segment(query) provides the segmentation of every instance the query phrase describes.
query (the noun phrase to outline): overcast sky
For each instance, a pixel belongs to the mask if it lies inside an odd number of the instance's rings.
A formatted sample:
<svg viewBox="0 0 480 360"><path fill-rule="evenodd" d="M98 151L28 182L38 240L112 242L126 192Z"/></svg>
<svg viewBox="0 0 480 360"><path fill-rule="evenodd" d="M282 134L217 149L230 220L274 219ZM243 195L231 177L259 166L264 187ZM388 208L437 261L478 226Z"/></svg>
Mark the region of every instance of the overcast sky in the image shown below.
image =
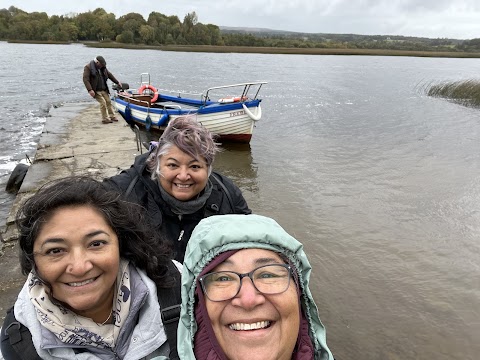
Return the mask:
<svg viewBox="0 0 480 360"><path fill-rule="evenodd" d="M187 13L195 11L199 22L206 24L210 23L220 26L251 27L314 33L347 33L371 35L399 35L435 38L446 38L465 39L480 38L480 0L239 0L155 0L151 1L117 0L65 0L61 1L45 0L0 0L0 8L7 8L12 5L27 12L45 12L49 15L62 15L92 11L99 7L119 17L131 12L141 13L146 20L150 12L155 11L167 15L177 15L182 22Z"/></svg>

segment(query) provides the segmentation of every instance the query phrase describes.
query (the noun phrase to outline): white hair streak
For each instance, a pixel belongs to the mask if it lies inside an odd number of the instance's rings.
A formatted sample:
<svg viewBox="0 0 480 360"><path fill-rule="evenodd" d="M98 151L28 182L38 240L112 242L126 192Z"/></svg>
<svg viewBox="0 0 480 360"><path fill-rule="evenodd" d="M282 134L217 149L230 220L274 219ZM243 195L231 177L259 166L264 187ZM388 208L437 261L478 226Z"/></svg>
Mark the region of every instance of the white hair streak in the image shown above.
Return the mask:
<svg viewBox="0 0 480 360"><path fill-rule="evenodd" d="M159 177L164 177L164 176L161 172L160 165L160 161L157 161L156 169L155 171L158 177L161 178Z"/></svg>

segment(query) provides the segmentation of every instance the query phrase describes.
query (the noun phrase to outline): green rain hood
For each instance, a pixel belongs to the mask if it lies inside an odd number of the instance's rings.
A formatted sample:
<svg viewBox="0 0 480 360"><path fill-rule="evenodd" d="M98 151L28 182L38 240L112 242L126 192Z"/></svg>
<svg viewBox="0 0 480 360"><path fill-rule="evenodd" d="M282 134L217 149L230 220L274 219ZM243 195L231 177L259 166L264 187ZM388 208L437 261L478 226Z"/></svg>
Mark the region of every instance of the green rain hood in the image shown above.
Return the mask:
<svg viewBox="0 0 480 360"><path fill-rule="evenodd" d="M315 360L334 360L333 356L326 343L326 334L308 285L311 272L311 266L304 252L302 244L290 235L272 219L258 215L216 215L202 220L194 230L187 246L183 267L182 280L182 305L178 331L178 353L181 360L191 360L195 359L193 350L194 336L197 329L194 312L195 290L197 277L203 269L215 256L226 251L249 248L259 248L273 251L282 254L287 257L297 270L302 294L301 299L303 308L309 324L309 334L315 349Z"/></svg>

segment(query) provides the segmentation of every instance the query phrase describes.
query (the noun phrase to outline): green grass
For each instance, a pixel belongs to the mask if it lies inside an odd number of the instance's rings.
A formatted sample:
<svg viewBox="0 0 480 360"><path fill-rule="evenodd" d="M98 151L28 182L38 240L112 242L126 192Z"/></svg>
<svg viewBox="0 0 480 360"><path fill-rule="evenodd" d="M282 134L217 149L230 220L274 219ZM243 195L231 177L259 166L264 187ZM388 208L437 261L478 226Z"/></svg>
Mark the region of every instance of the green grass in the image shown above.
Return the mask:
<svg viewBox="0 0 480 360"><path fill-rule="evenodd" d="M97 48L117 48L143 50L145 49L167 51L190 52L229 53L249 53L272 54L323 55L341 55L364 56L395 56L418 57L464 58L480 58L480 52L469 52L453 51L428 51L406 50L373 49L337 48L296 48L274 47L236 46L193 45L156 45L134 44L128 44L111 41L84 41L82 42L86 47ZM72 42L50 41L7 40L12 43L51 44L70 44Z"/></svg>
<svg viewBox="0 0 480 360"><path fill-rule="evenodd" d="M293 48L271 47L237 46L192 45L158 45L128 44L111 41L84 41L83 43L86 47L99 48L118 48L142 50L146 49L166 51L193 52L228 53L250 53L273 54L323 55L383 56L429 57L454 58L480 58L480 52L473 52L449 51L428 51L406 50L372 49L329 48ZM71 42L14 40L7 40L11 43L53 44L71 44Z"/></svg>
<svg viewBox="0 0 480 360"><path fill-rule="evenodd" d="M428 96L445 98L465 106L480 107L480 80L476 80L470 79L471 80L466 80L450 82L444 82L437 84L432 84L426 87L426 92Z"/></svg>
<svg viewBox="0 0 480 360"><path fill-rule="evenodd" d="M9 40L6 42L11 43L30 44L47 44L45 45L59 44L63 45L67 44L67 45L71 44L71 42L63 41L45 41L27 40Z"/></svg>
<svg viewBox="0 0 480 360"><path fill-rule="evenodd" d="M314 55L354 55L377 56L398 56L421 57L436 57L459 58L480 58L480 53L455 52L425 51L392 50L370 49L355 49L333 48L289 48L267 47L231 46L195 45L161 45L157 46L137 44L126 44L114 42L85 42L84 46L95 48L117 48L136 49L140 50L145 49L149 49L167 51L194 52L229 53L252 53L275 54L291 54Z"/></svg>

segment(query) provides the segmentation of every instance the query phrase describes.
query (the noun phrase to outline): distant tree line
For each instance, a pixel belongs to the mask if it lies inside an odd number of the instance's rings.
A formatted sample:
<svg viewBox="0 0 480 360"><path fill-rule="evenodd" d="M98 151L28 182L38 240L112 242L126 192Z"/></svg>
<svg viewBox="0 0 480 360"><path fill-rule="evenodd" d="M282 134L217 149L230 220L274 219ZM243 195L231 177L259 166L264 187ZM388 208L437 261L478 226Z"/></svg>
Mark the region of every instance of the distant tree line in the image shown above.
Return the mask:
<svg viewBox="0 0 480 360"><path fill-rule="evenodd" d="M112 41L134 44L159 45L169 44L186 45L204 44L209 45L223 45L221 34L218 26L210 24L206 25L199 23L195 12L187 14L181 22L177 16L167 16L158 12L151 12L146 21L140 13L130 13L118 18L112 13L107 13L104 9L100 8L90 12L60 16L54 15L49 17L45 12L35 12L29 13L12 6L7 9L0 9L0 40L59 42Z"/></svg>
<svg viewBox="0 0 480 360"><path fill-rule="evenodd" d="M112 13L108 13L102 8L83 13L49 17L45 12L36 12L28 13L11 5L8 9L0 9L0 40L19 41L64 42L84 42L93 41L151 45L201 45L306 48L384 49L395 50L444 51L480 52L480 38L471 40L437 39L397 36L375 36L348 34L316 34L279 31L254 31L243 29L220 29L218 25L200 23L195 12L187 13L182 21L176 16L169 16L156 12L151 12L146 21L141 14L131 12L118 18Z"/></svg>

